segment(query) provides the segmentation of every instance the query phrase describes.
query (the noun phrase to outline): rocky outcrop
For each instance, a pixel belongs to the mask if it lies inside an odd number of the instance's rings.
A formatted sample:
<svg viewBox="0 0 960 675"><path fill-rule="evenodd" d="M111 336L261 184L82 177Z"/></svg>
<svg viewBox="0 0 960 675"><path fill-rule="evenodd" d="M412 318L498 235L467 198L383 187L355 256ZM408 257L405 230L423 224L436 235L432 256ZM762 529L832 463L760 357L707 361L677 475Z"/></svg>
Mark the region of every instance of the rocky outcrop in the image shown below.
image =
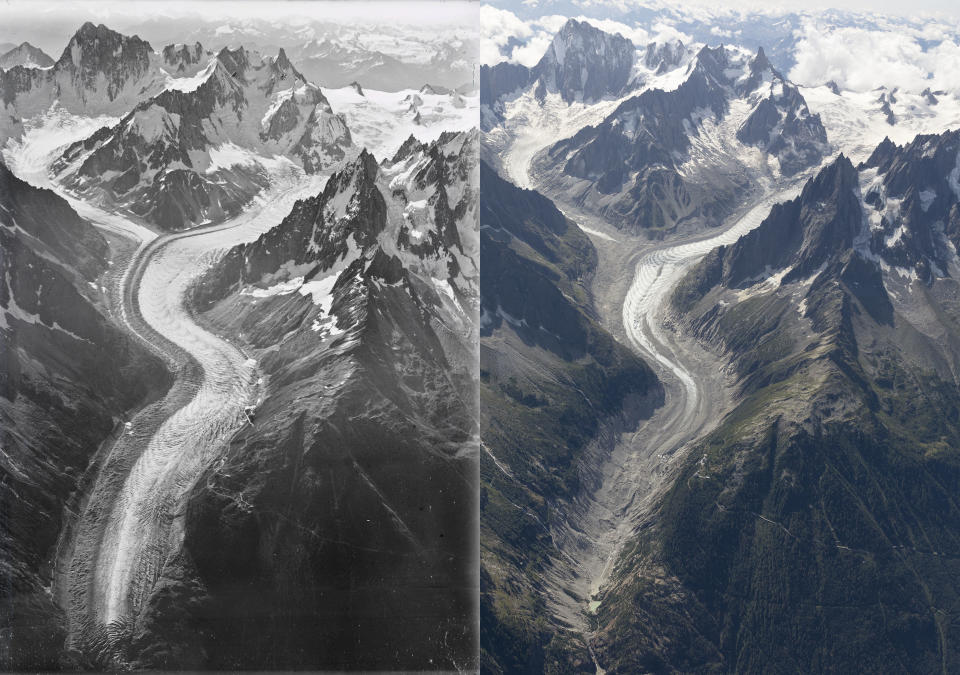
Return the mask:
<svg viewBox="0 0 960 675"><path fill-rule="evenodd" d="M203 319L240 342L258 360L266 382L266 396L218 462L209 468L190 495L183 555L164 569L165 581L152 596L134 640L138 666L155 668L420 669L473 667L477 585L475 548L476 436L477 168L477 133L445 134L427 147L409 147L405 157L380 164L366 151L330 178L321 194L299 202L282 222L251 244L233 249L199 284L194 302Z"/></svg>
<svg viewBox="0 0 960 675"><path fill-rule="evenodd" d="M864 176L863 198L869 223L869 250L888 264L915 274L930 284L936 278L947 276L960 240L960 189L958 185L958 154L960 150L960 132L949 131L938 135L920 135L904 146L897 146L887 139L877 147L866 162L860 167Z"/></svg>
<svg viewBox="0 0 960 675"><path fill-rule="evenodd" d="M23 42L18 46L0 55L0 69L9 69L17 66L21 66L25 68L47 68L53 66L55 62L52 58L40 49L32 45L28 42Z"/></svg>
<svg viewBox="0 0 960 675"><path fill-rule="evenodd" d="M538 162L541 169L552 174L551 182L560 190L587 196L586 203L620 226L628 228L669 229L694 218L713 224L725 213L733 196L748 188L738 167L743 146L700 152L696 151L703 125L737 124L735 137L742 145L755 146L778 161L780 173L788 176L819 163L827 149L826 134L818 115L811 115L799 91L771 67L762 49L749 61L728 49L704 47L697 55L686 80L672 92L652 88L624 101L605 120L553 145ZM731 101L746 100L752 107L746 119L728 121Z"/></svg>
<svg viewBox="0 0 960 675"><path fill-rule="evenodd" d="M351 146L351 137L343 119L335 114L319 88L303 79L281 49L277 57L264 59L241 48L231 50L223 48L201 83L191 90L170 89L136 106L120 122L68 147L55 166L65 184L89 198L97 197L171 231L231 218L254 196L269 183L271 171L277 171L277 155L293 160L309 173L320 171L343 159Z"/></svg>
<svg viewBox="0 0 960 675"><path fill-rule="evenodd" d="M644 66L658 74L662 74L681 65L688 54L688 50L679 39L671 42L659 43L653 42L648 44L644 53Z"/></svg>
<svg viewBox="0 0 960 675"><path fill-rule="evenodd" d="M168 45L163 48L162 53L165 68L178 75L187 76L195 74L201 70L208 62L210 56L209 52L205 51L200 43L196 42L192 46L180 43Z"/></svg>
<svg viewBox="0 0 960 675"><path fill-rule="evenodd" d="M0 557L5 573L0 576L0 593L4 605L0 662L5 669L32 670L79 666L62 650L66 636L63 613L49 594L58 541L66 510L73 504L83 476L99 447L124 430L121 421L134 409L161 395L171 382L162 362L115 326L106 316L101 288L108 253L106 240L54 193L27 185L0 164L0 319L0 416L2 432L2 469L6 478L0 486L0 510L5 514L0 525Z"/></svg>

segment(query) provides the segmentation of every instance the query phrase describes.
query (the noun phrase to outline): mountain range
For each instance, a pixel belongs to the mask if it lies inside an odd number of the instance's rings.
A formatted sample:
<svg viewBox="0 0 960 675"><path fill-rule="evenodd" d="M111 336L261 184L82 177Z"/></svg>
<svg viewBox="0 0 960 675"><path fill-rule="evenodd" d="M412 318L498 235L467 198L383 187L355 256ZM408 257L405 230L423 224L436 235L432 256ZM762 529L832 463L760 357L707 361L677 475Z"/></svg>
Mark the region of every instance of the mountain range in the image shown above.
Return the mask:
<svg viewBox="0 0 960 675"><path fill-rule="evenodd" d="M668 230L693 219L714 226L725 216L736 194L752 187L751 171L759 175L769 172L788 177L820 163L829 150L826 133L819 116L810 112L799 90L770 65L761 47L753 59L723 47L703 47L689 65L685 80L674 90L649 89L624 101L601 122L553 145L539 160L538 167L549 176L555 190L562 190L622 228Z"/></svg>
<svg viewBox="0 0 960 675"><path fill-rule="evenodd" d="M50 593L61 528L65 525L65 510L79 508L82 489L101 456L101 446L124 432L123 419L162 396L173 380L161 360L115 324L108 284L107 239L58 195L20 180L0 161L0 319L0 353L4 362L0 379L0 416L4 451L0 460L5 478L0 487L0 508L4 513L0 551L6 572L0 576L0 588L6 608L1 621L6 638L0 648L0 662L9 668L38 667L53 669L63 666L61 650L51 645L62 645L66 637L65 617Z"/></svg>
<svg viewBox="0 0 960 675"><path fill-rule="evenodd" d="M449 133L427 146L412 138L393 159L379 164L366 150L332 175L321 193L297 203L286 218L254 242L231 250L196 286L194 303L203 324L242 342L261 366L271 392L232 442L221 463L211 467L189 497L183 556L168 564L133 637L140 667L207 667L414 668L424 663L450 668L469 661L475 638L474 510L463 500L475 491L476 402L472 394L477 292L477 133Z"/></svg>
<svg viewBox="0 0 960 675"><path fill-rule="evenodd" d="M306 81L281 51L276 58L262 58L239 47L232 51L225 48L196 76L141 103L118 122L67 148L53 168L62 182L76 193L114 207L127 208L138 216L165 229L176 230L232 217L269 182L268 171L287 161L311 174L342 160L353 144L344 119L334 114L320 88ZM203 50L197 44L191 52L184 49L165 53L166 63L177 63L177 70L198 62Z"/></svg>
<svg viewBox="0 0 960 675"><path fill-rule="evenodd" d="M848 113L864 99L845 91L815 92L817 107L767 59L765 50L654 44L632 54L633 74L590 97L541 85L542 68L505 63L481 69L483 157L481 320L481 649L485 672L949 672L955 668L954 627L957 461L957 239L959 138L953 130L884 142L863 154ZM603 57L612 36L598 40L571 20L554 38L544 61L588 63L569 56L568 48ZM697 412L706 396L718 396L708 425L657 446L677 406ZM640 313L630 294L652 278L667 279L666 296L644 295ZM592 319L614 347L584 338L580 315ZM916 97L903 104L887 93L867 111L886 103L908 113ZM621 73L620 55L590 67ZM726 242L699 255L688 252L713 238ZM586 383L572 375L596 362ZM504 179L510 176L537 188L524 191ZM723 224L741 237L709 229ZM704 362L684 368L693 353ZM561 74L548 82L578 82Z"/></svg>

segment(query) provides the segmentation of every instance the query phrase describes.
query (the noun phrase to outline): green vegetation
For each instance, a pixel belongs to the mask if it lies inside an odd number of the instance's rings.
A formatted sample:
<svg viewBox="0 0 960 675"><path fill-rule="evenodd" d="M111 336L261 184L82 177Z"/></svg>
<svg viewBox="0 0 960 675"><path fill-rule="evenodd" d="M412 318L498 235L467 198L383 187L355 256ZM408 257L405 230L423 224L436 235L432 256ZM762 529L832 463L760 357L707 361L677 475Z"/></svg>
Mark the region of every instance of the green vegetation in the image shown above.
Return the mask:
<svg viewBox="0 0 960 675"><path fill-rule="evenodd" d="M596 670L583 641L552 618L544 600L543 570L556 551L550 532L557 502L575 498L581 489L580 463L588 446L600 436L604 424L623 425L623 408L660 391L658 381L643 361L613 339L596 321L588 289L598 260L590 240L542 196L515 188L484 169L481 175L485 198L481 206L482 311L490 320L481 339L481 431L485 450L481 462L481 643L484 673L584 673ZM512 317L509 322L501 318L500 311Z"/></svg>
<svg viewBox="0 0 960 675"><path fill-rule="evenodd" d="M655 525L638 537L619 559L615 583L606 592L596 617L606 646L600 659L609 672L852 672L907 673L958 672L960 663L960 477L960 391L955 385L904 361L893 342L885 341L859 300L829 272L812 287L807 303L815 335L801 340L795 310L777 293L750 297L720 313L695 300L691 325L702 334L714 336L730 350L742 384L743 399L715 430L690 451L684 467L659 506Z"/></svg>

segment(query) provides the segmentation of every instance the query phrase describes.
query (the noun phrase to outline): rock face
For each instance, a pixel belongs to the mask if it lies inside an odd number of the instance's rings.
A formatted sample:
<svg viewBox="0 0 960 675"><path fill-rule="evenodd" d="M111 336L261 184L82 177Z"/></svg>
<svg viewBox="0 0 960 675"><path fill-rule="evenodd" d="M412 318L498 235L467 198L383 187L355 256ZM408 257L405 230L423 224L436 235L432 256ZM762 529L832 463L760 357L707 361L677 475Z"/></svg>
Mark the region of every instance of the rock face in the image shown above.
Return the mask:
<svg viewBox="0 0 960 675"><path fill-rule="evenodd" d="M927 282L946 276L955 251L960 244L960 168L960 132L951 131L938 135L921 135L901 148L886 139L861 167L862 196L870 225L869 250L890 265L911 271Z"/></svg>
<svg viewBox="0 0 960 675"><path fill-rule="evenodd" d="M0 621L4 637L0 649L0 665L6 670L28 670L76 667L61 651L65 638L64 618L48 592L65 505L72 505L82 476L101 443L122 430L119 422L129 411L162 394L171 381L164 367L153 355L116 328L106 316L98 283L106 269L107 241L54 193L24 184L0 162L0 316L0 414L3 451L0 463L5 479L0 486L0 509L5 514L0 527L0 560L5 571L0 577L0 593L5 610Z"/></svg>
<svg viewBox="0 0 960 675"><path fill-rule="evenodd" d="M234 249L199 283L195 304L204 321L241 341L258 361L265 378L265 399L216 465L201 478L190 499L182 560L168 562L162 587L151 600L134 642L143 667L370 669L473 668L476 598L476 311L478 296L477 133L446 134L427 147L408 142L405 153L380 165L365 151L331 177L321 194L299 202L282 222L251 244Z"/></svg>
<svg viewBox="0 0 960 675"><path fill-rule="evenodd" d="M201 43L197 42L193 45L179 44L166 45L162 52L164 66L170 71L178 75L185 76L196 74L208 63L210 54L204 50Z"/></svg>
<svg viewBox="0 0 960 675"><path fill-rule="evenodd" d="M594 646L601 667L618 671L767 672L788 663L799 671L818 670L828 658L831 670L956 670L960 657L954 639L957 628L937 617L955 611L958 510L950 502L960 483L957 366L960 361L960 293L953 278L932 274L928 280L885 261L886 249L876 249L871 204L889 204L949 178L957 159L956 135L951 132L898 147L886 141L859 172L842 156L809 181L798 199L775 207L760 227L731 246L715 250L690 272L674 294L674 318L683 328L726 355L738 379L739 403L711 434L692 447L672 486L655 507L656 517L638 531L631 558L623 557L597 611L598 639ZM949 189L926 205L906 208L900 249L912 259L931 259L921 232L925 226L943 234L956 203ZM945 272L956 273L956 256L951 252ZM952 251L942 235L937 247Z"/></svg>
<svg viewBox="0 0 960 675"><path fill-rule="evenodd" d="M482 436L486 452L481 457L481 643L483 672L592 672L593 666L585 643L567 627L551 619L545 603L549 559L556 553L555 528L562 527L558 513L570 514L595 478L608 439L636 424L664 394L649 366L600 327L588 292L598 257L588 237L538 192L516 188L482 164L481 245L481 392Z"/></svg>
<svg viewBox="0 0 960 675"><path fill-rule="evenodd" d="M750 63L750 74L744 90L753 91L759 100L747 119L737 131L737 138L744 144L761 148L764 152L777 158L782 174L788 176L820 163L827 147L827 136L819 115L810 113L805 101L798 89L773 68L760 47L755 59Z"/></svg>
<svg viewBox="0 0 960 675"><path fill-rule="evenodd" d="M17 66L21 66L25 68L47 68L54 65L54 60L39 48L35 47L28 42L23 42L18 46L0 55L0 69L9 69Z"/></svg>
<svg viewBox="0 0 960 675"><path fill-rule="evenodd" d="M480 66L480 87L481 123L484 131L488 131L501 122L504 111L504 100L528 87L531 81L531 72L529 68L520 64L502 62L493 66L484 64Z"/></svg>
<svg viewBox="0 0 960 675"><path fill-rule="evenodd" d="M540 100L548 93L558 93L567 104L574 101L593 102L605 96L619 96L629 84L636 55L635 48L630 40L619 35L611 35L592 26L588 23L570 19L553 39L545 54L531 72L538 81L536 95Z"/></svg>
<svg viewBox="0 0 960 675"><path fill-rule="evenodd" d="M588 126L569 139L556 143L540 161L543 169L554 174L552 182L558 189L587 195L587 203L619 226L630 229L669 229L694 218L714 225L725 213L731 198L748 187L741 175L743 145L754 146L778 162L780 173L788 176L820 162L827 148L826 134L818 115L811 115L799 91L770 66L762 50L750 61L726 49L704 47L698 54L686 80L675 91L647 90L625 101L597 126ZM706 125L720 129L722 151L700 146ZM722 129L732 126L736 143L724 136ZM746 116L732 114L734 103L738 112L750 107Z"/></svg>
<svg viewBox="0 0 960 675"><path fill-rule="evenodd" d="M652 43L648 44L644 54L644 63L648 69L652 70L658 74L662 74L682 64L688 53L688 51L681 41L677 40L672 42L660 43Z"/></svg>
<svg viewBox="0 0 960 675"><path fill-rule="evenodd" d="M93 116L124 114L144 99L162 90L167 79L154 58L151 46L140 38L124 36L102 25L97 26L88 22L83 25L71 39L60 57L50 68L42 69L17 66L0 72L0 96L3 106L0 116L0 142L22 133L22 119L44 112L55 103L69 112Z"/></svg>
<svg viewBox="0 0 960 675"><path fill-rule="evenodd" d="M774 270L780 270L793 265L784 280L807 278L837 252L851 249L861 229L862 212L857 193L859 189L857 171L846 157L841 156L807 183L799 197L787 203L776 205L762 225L725 249L721 282L732 288L747 286Z"/></svg>
<svg viewBox="0 0 960 675"><path fill-rule="evenodd" d="M69 146L54 167L66 185L88 198L97 199L127 210L167 230L179 230L204 222L215 222L237 215L243 206L270 182L270 173L283 169L284 161L296 164L309 173L321 170L344 158L352 143L345 121L334 113L319 88L305 80L289 61L281 48L277 58L262 58L241 48L231 51L225 48L212 60L192 90L169 89L135 107L113 127L105 127L87 139ZM198 45L192 50L173 50L170 57L182 65L202 53Z"/></svg>
<svg viewBox="0 0 960 675"><path fill-rule="evenodd" d="M480 65L480 87L481 105L485 107L484 128L493 127L502 114L503 100L510 95L535 84L534 95L542 103L547 94L559 94L566 103L580 102L591 103L607 97L622 96L635 85L632 76L637 54L633 43L619 34L606 33L585 22L570 19L555 36L541 60L532 69L516 64Z"/></svg>

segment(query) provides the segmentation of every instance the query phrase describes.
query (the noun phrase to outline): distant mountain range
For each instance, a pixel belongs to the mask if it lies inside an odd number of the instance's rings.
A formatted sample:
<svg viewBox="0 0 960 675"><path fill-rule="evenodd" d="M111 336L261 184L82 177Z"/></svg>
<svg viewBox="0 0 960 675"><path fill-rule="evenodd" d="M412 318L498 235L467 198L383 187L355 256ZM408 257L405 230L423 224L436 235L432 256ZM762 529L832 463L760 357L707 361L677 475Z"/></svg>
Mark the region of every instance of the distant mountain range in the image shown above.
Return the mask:
<svg viewBox="0 0 960 675"><path fill-rule="evenodd" d="M24 42L17 46L6 50L4 45L0 45L0 49L4 50L0 54L0 69L9 69L15 66L21 66L29 68L47 68L54 65L54 60L40 49L27 42Z"/></svg>
<svg viewBox="0 0 960 675"><path fill-rule="evenodd" d="M68 147L54 169L67 186L84 195L96 194L113 205L129 207L135 214L166 229L181 229L205 222L215 222L234 215L269 181L264 166L286 161L312 173L342 160L353 145L344 118L335 115L319 88L305 80L281 50L276 58L264 58L240 48L221 51L194 77L139 104L115 126L105 127L89 138ZM181 73L190 65L195 71L204 53L197 44L191 50L164 50L164 61Z"/></svg>

